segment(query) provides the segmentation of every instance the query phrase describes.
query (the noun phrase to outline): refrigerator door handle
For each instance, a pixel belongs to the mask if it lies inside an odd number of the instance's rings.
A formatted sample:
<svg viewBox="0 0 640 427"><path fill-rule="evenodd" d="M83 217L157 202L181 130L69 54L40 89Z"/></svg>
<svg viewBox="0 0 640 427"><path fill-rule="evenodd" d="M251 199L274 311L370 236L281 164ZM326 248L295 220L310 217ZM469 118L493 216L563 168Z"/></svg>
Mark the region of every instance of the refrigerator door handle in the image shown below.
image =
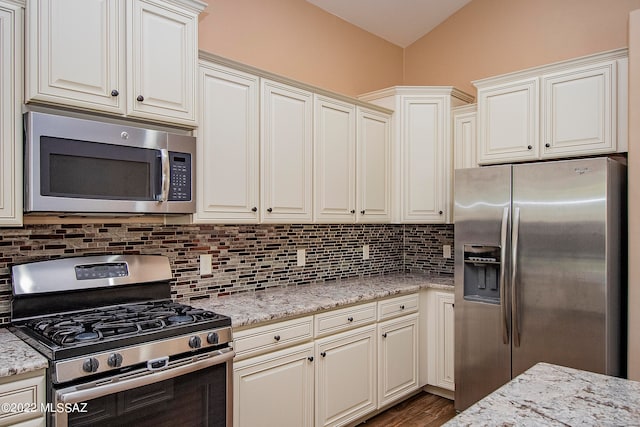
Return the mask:
<svg viewBox="0 0 640 427"><path fill-rule="evenodd" d="M520 347L519 324L518 320L519 318L518 308L517 277L517 262L518 240L519 232L520 212L520 208L514 208L512 235L512 260L511 264L512 270L511 291L513 316L513 325L512 329L513 337L513 343L515 347Z"/></svg>
<svg viewBox="0 0 640 427"><path fill-rule="evenodd" d="M506 302L505 298L506 294L505 287L505 268L506 258L507 236L507 232L509 213L509 207L504 207L501 226L501 253L500 276L499 282L502 325L503 344L509 344L508 322Z"/></svg>

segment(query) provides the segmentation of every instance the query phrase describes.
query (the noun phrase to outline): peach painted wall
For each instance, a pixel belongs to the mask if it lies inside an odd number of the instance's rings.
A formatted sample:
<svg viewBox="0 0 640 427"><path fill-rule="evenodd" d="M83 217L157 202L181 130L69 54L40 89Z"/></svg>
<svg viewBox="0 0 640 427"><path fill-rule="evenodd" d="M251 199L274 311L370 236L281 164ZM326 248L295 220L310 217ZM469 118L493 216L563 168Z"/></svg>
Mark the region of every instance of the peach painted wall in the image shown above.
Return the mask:
<svg viewBox="0 0 640 427"><path fill-rule="evenodd" d="M338 18L303 0L207 0L208 6L199 17L199 49L312 85L343 94L353 96L370 91L402 83L402 48L385 41Z"/></svg>
<svg viewBox="0 0 640 427"><path fill-rule="evenodd" d="M404 85L452 85L472 94L476 93L471 81L535 66L627 46L627 25L629 12L640 7L640 0L473 0L425 36L405 49L405 72Z"/></svg>

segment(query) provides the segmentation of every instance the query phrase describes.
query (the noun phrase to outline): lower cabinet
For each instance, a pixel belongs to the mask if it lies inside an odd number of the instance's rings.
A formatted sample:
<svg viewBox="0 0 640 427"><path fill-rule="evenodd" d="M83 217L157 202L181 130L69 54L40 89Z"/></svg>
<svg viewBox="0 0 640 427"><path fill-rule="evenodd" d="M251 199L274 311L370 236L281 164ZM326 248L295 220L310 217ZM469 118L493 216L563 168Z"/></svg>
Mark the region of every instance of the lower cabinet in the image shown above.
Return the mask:
<svg viewBox="0 0 640 427"><path fill-rule="evenodd" d="M45 413L40 410L42 405L45 401L45 370L38 371L0 378L0 426L15 426L28 427L45 426Z"/></svg>
<svg viewBox="0 0 640 427"><path fill-rule="evenodd" d="M316 341L317 371L316 400L316 426L340 426L376 410L376 324L323 338Z"/></svg>
<svg viewBox="0 0 640 427"><path fill-rule="evenodd" d="M310 427L314 425L314 347L313 342L234 363L234 402L233 425L237 427L273 426L284 427Z"/></svg>
<svg viewBox="0 0 640 427"><path fill-rule="evenodd" d="M378 324L378 408L383 407L418 389L418 314L412 314Z"/></svg>
<svg viewBox="0 0 640 427"><path fill-rule="evenodd" d="M419 297L417 293L342 308L304 317L250 328L234 332L234 347L236 351L233 385L233 427L273 426L282 427L334 427L348 425L417 391L419 387Z"/></svg>
<svg viewBox="0 0 640 427"><path fill-rule="evenodd" d="M427 384L441 389L446 393L441 393L436 390L432 391L437 394L441 394L448 398L452 395L445 391L453 391L455 386L454 375L454 295L452 291L427 289L427 314L426 318L427 334Z"/></svg>

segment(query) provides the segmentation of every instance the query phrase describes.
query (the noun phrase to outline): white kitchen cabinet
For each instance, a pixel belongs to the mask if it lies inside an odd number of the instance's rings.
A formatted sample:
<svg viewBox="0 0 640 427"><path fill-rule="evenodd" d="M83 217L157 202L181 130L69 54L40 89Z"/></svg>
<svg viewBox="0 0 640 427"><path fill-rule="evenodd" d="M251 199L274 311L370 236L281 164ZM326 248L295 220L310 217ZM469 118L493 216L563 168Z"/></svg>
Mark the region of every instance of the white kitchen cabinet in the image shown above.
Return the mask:
<svg viewBox="0 0 640 427"><path fill-rule="evenodd" d="M259 223L259 188L260 184L259 167L259 77L207 61L202 60L199 69L199 126L197 134L197 211L194 217L194 222L243 223Z"/></svg>
<svg viewBox="0 0 640 427"><path fill-rule="evenodd" d="M307 223L312 221L313 215L312 209L313 125L313 111L312 94L305 90L262 78L261 119L261 212L263 223Z"/></svg>
<svg viewBox="0 0 640 427"><path fill-rule="evenodd" d="M123 0L43 0L28 0L27 54L26 59L27 76L26 101L49 103L195 127L195 90L197 59L197 16L207 5L199 1Z"/></svg>
<svg viewBox="0 0 640 427"><path fill-rule="evenodd" d="M314 423L314 345L309 343L234 363L233 408L233 427L275 426L282 427L312 427Z"/></svg>
<svg viewBox="0 0 640 427"><path fill-rule="evenodd" d="M601 154L627 151L627 73L627 49L617 50L534 68L473 82L478 89L478 162L482 164L528 161L541 159Z"/></svg>
<svg viewBox="0 0 640 427"><path fill-rule="evenodd" d="M472 168L478 166L476 153L477 151L476 143L477 121L477 105L472 105L457 107L452 109L453 132L454 169Z"/></svg>
<svg viewBox="0 0 640 427"><path fill-rule="evenodd" d="M0 425L5 426L45 427L45 412L40 411L41 405L45 403L45 370L40 370L32 372L0 378ZM37 408L36 410L32 410L13 412L5 412L6 407L11 408L12 406L30 409ZM0 8L4 7L4 2L0 2Z"/></svg>
<svg viewBox="0 0 640 427"><path fill-rule="evenodd" d="M23 39L24 1L0 0L0 94L0 153L0 225L14 226L22 224L22 196L23 192L22 183L22 145L23 131L21 110L23 87Z"/></svg>
<svg viewBox="0 0 640 427"><path fill-rule="evenodd" d="M387 114L374 110L361 107L357 107L357 196L356 217L358 222L376 223L381 222L389 222L391 218L391 172L390 151L391 145L390 118Z"/></svg>
<svg viewBox="0 0 640 427"><path fill-rule="evenodd" d="M378 408L384 407L415 391L419 388L418 347L419 329L418 314L414 313L383 322L378 324Z"/></svg>
<svg viewBox="0 0 640 427"><path fill-rule="evenodd" d="M373 324L316 340L316 391L315 402L316 426L339 426L347 424L375 410L376 406L376 376L377 372L376 349L376 325Z"/></svg>
<svg viewBox="0 0 640 427"><path fill-rule="evenodd" d="M451 291L427 289L427 302L428 306L426 319L427 339L427 384L445 390L453 391L455 387L454 374L454 295Z"/></svg>
<svg viewBox="0 0 640 427"><path fill-rule="evenodd" d="M614 152L616 148L615 122L616 110L615 86L617 70L617 61L607 61L593 66L581 67L563 72L543 75L541 82L542 128L541 137L543 158L580 154L592 154Z"/></svg>
<svg viewBox="0 0 640 427"><path fill-rule="evenodd" d="M332 223L336 222L341 223L355 222L356 202L356 105L319 95L314 95L314 222Z"/></svg>
<svg viewBox="0 0 640 427"><path fill-rule="evenodd" d="M394 110L393 121L393 190L395 194L393 202L393 222L406 223L443 223L451 221L452 181L451 108L471 102L473 97L451 87L424 87L398 86L362 95L360 99Z"/></svg>

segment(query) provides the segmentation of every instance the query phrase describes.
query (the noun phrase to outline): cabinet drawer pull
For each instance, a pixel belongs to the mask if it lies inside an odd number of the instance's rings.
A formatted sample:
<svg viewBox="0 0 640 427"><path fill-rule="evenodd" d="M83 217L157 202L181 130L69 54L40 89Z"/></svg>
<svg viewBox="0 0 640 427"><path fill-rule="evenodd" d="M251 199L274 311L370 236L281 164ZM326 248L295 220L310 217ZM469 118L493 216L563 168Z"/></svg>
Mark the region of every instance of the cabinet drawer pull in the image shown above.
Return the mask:
<svg viewBox="0 0 640 427"><path fill-rule="evenodd" d="M280 335L275 335L274 338L275 341L280 341L281 338Z"/></svg>
<svg viewBox="0 0 640 427"><path fill-rule="evenodd" d="M309 362L313 362L314 358L313 356L309 356L308 359Z"/></svg>
<svg viewBox="0 0 640 427"><path fill-rule="evenodd" d="M351 317L349 317L346 319L350 322L353 322L354 320L354 318L350 316Z"/></svg>
<svg viewBox="0 0 640 427"><path fill-rule="evenodd" d="M387 336L387 333L383 333L382 336L384 338L388 337Z"/></svg>
<svg viewBox="0 0 640 427"><path fill-rule="evenodd" d="M250 210L253 212L257 212L257 207L254 207Z"/></svg>
<svg viewBox="0 0 640 427"><path fill-rule="evenodd" d="M405 305L400 305L400 309L403 310L405 309Z"/></svg>
<svg viewBox="0 0 640 427"><path fill-rule="evenodd" d="M326 352L322 352L319 354L323 357L326 357Z"/></svg>
<svg viewBox="0 0 640 427"><path fill-rule="evenodd" d="M138 95L136 99L138 102L142 102L144 101L144 97L142 95Z"/></svg>
<svg viewBox="0 0 640 427"><path fill-rule="evenodd" d="M439 215L442 215L444 213L441 209L439 212Z"/></svg>
<svg viewBox="0 0 640 427"><path fill-rule="evenodd" d="M527 148L529 150L530 150L534 147L532 145L528 145Z"/></svg>
<svg viewBox="0 0 640 427"><path fill-rule="evenodd" d="M364 215L365 214L365 210L361 210L361 214Z"/></svg>
<svg viewBox="0 0 640 427"><path fill-rule="evenodd" d="M351 210L350 212L351 214L355 214L356 211L355 210Z"/></svg>
<svg viewBox="0 0 640 427"><path fill-rule="evenodd" d="M270 213L274 210L272 208L268 208L267 211L268 212Z"/></svg>
<svg viewBox="0 0 640 427"><path fill-rule="evenodd" d="M119 95L119 91L114 89L114 90L111 91L111 96L116 97Z"/></svg>
<svg viewBox="0 0 640 427"><path fill-rule="evenodd" d="M546 143L545 146L546 148L550 148L551 144L550 146L550 143Z"/></svg>

